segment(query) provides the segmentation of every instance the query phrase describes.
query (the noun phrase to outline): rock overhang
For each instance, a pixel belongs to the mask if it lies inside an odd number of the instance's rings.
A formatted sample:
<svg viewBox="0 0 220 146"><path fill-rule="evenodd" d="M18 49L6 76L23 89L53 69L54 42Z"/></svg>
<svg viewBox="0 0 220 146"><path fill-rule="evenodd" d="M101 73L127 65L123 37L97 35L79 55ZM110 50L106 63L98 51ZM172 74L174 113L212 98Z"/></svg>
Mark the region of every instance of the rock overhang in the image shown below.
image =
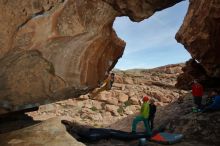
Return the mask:
<svg viewBox="0 0 220 146"><path fill-rule="evenodd" d="M77 97L82 94L86 94L90 90L96 87L100 81L104 80L106 73L112 69L122 55L125 47L125 42L118 37L112 27L114 21L116 17L127 16L133 21L141 21L151 16L157 11L170 7L183 0L147 0L143 1L135 0L130 0L126 1L120 0L61 0L32 0L28 1L22 0L17 0L13 2L5 0L0 0L1 13L0 18L2 24L0 27L0 42L1 46L0 63L1 67L0 74L0 113L15 111L73 97ZM19 2L19 8L17 5Z"/></svg>

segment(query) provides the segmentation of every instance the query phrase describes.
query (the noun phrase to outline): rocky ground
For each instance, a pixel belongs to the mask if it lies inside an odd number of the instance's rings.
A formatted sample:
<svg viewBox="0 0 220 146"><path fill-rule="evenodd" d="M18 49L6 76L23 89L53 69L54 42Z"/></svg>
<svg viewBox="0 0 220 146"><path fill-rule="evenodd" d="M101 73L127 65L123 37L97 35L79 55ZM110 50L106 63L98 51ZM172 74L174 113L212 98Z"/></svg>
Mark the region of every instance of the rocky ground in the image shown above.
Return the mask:
<svg viewBox="0 0 220 146"><path fill-rule="evenodd" d="M28 138L22 136L18 133L27 133L31 139L37 135L30 133L30 129L44 134L49 140L54 136L50 129L42 126L54 125L62 128L60 129L56 129L57 135L62 134L63 133L70 143L71 140L65 130L61 125L61 119L67 120L69 124L66 129L78 126L76 127L102 127L116 129L126 131L130 131L131 124L134 117L139 112L140 106L141 96L146 95L156 100L158 108L155 120L156 127L161 126L162 125L168 132L182 133L185 135L184 140L180 143L174 145L179 146L192 146L196 145L201 146L216 146L220 145L220 141L218 139L220 131L220 127L218 123L220 122L220 112L208 114L198 113L192 113L191 108L193 107L191 94L188 91L175 89L175 85L177 77L182 72L181 68L185 65L181 64L176 65L171 65L149 70L133 70L123 71L115 70L116 75L116 79L112 89L113 90L101 92L97 97L90 99L88 95L84 95L79 98L62 101L51 104L40 106L38 111L31 112L27 112L25 116L16 112L12 118L1 118L0 130L0 137L7 137L8 141L13 143L25 144L24 141L28 143L30 142ZM138 145L138 141L121 141L112 139L95 142L97 143L90 143L83 141L84 144L90 146L131 146ZM149 142L147 146L159 146L159 144ZM138 131L143 131L143 125L139 123ZM65 142L57 137L56 139L57 143L61 143ZM73 140L72 145L78 145L77 141ZM52 122L48 121L51 118L55 118ZM40 121L47 121L39 125ZM1 133L10 132L5 134L1 134ZM28 127L33 124L35 126ZM3 140L1 144L5 144Z"/></svg>
<svg viewBox="0 0 220 146"><path fill-rule="evenodd" d="M181 72L182 74L181 68L185 65L181 64L176 65L171 65L153 69L149 70L133 70L123 71L115 70L116 75L112 90L108 91L104 91L92 99L90 99L88 95L84 95L77 99L71 99L64 101L57 102L57 103L40 106L38 111L30 113L28 114L36 120L45 120L53 117L62 116L69 120L86 125L97 127L104 127L113 123L128 116L138 112L140 108L141 98L144 94L156 100L156 104L160 106L164 106L175 101L180 97L184 95L187 91L175 89L175 85L177 77Z"/></svg>
<svg viewBox="0 0 220 146"><path fill-rule="evenodd" d="M161 126L161 125L165 127L166 131L171 132L184 134L184 138L181 143L174 144L174 146L195 146L193 145L202 146L220 146L220 140L217 138L220 137L220 128L219 124L220 120L220 112L210 113L193 113L191 109L193 105L191 94L186 94L182 102L177 102L179 101L173 103L168 106L163 107L159 107L156 117L155 122L156 127ZM87 143L87 145L92 146L131 146L138 145L138 141L128 141L108 140L104 140L96 143ZM109 126L111 128L126 131L130 131L130 125L135 115L131 115ZM147 146L162 146L159 144L149 142ZM143 132L143 125L139 124L139 130Z"/></svg>

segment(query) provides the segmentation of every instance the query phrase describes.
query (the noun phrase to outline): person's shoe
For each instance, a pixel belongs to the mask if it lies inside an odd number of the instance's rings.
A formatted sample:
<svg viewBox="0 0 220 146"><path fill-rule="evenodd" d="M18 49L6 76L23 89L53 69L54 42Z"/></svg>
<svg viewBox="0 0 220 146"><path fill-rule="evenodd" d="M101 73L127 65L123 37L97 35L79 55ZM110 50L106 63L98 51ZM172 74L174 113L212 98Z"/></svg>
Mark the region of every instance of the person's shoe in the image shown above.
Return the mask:
<svg viewBox="0 0 220 146"><path fill-rule="evenodd" d="M196 113L198 109L196 107L192 107L192 112Z"/></svg>

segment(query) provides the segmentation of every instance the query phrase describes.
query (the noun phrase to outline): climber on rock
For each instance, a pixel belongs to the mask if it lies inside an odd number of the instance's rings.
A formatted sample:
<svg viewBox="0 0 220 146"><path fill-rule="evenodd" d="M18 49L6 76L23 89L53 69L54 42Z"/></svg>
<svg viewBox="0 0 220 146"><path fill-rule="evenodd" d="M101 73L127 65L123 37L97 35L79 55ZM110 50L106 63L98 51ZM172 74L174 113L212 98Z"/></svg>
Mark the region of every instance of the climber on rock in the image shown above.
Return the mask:
<svg viewBox="0 0 220 146"><path fill-rule="evenodd" d="M213 103L208 106L204 108L203 112L211 112L215 111L220 110L220 95L218 91L217 90L213 90L211 94L211 96L212 96L214 100L213 99Z"/></svg>
<svg viewBox="0 0 220 146"><path fill-rule="evenodd" d="M157 108L155 104L155 102L152 98L150 101L150 107L149 120L149 124L152 131L154 127L154 120Z"/></svg>
<svg viewBox="0 0 220 146"><path fill-rule="evenodd" d="M152 132L149 125L149 118L150 110L149 99L146 95L144 98L143 96L143 103L141 107L140 115L136 116L134 120L133 119L132 128L132 133L136 133L136 127L139 122L143 121L145 127L146 133L147 135L151 136L152 134Z"/></svg>
<svg viewBox="0 0 220 146"><path fill-rule="evenodd" d="M204 90L203 92L203 87L200 83L199 84L197 80L194 80L192 86L192 93L194 101L194 103L197 107L197 108L199 111L202 107L202 98Z"/></svg>
<svg viewBox="0 0 220 146"><path fill-rule="evenodd" d="M107 75L109 76L104 80L103 84L100 84L102 85L98 88L92 91L89 96L92 98L96 96L101 92L105 90L107 90L105 91L111 90L112 87L114 82L115 75L116 74L112 73Z"/></svg>
<svg viewBox="0 0 220 146"><path fill-rule="evenodd" d="M112 87L115 79L115 74L113 73L111 73L110 76L110 88L109 91Z"/></svg>

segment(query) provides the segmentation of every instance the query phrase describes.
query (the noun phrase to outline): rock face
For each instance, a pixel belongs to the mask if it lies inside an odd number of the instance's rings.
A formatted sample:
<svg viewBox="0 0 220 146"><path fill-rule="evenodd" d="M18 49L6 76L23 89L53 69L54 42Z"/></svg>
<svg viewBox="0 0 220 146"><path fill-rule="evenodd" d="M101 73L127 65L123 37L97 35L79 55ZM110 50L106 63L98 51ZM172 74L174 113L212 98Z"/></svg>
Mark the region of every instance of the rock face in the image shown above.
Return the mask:
<svg viewBox="0 0 220 146"><path fill-rule="evenodd" d="M97 86L100 81L104 79L107 71L111 70L122 55L125 46L125 42L118 38L112 27L114 21L117 16L127 16L134 21L140 21L151 16L155 12L173 5L183 0L145 0L147 1L131 0L126 1L118 0L27 0L18 0L14 1L4 0L0 0L0 70L0 114L33 107L63 99L70 97L76 97L87 92L91 89Z"/></svg>
<svg viewBox="0 0 220 146"><path fill-rule="evenodd" d="M191 89L190 83L191 83L193 79L195 79L199 80L202 85L206 88L220 88L220 78L216 77L210 77L205 70L202 65L196 62L196 61L192 59L186 62L186 66L183 68L183 72L185 72L178 76L176 87L187 90L190 89Z"/></svg>
<svg viewBox="0 0 220 146"><path fill-rule="evenodd" d="M198 61L200 65L198 65L204 67L205 75L211 78L218 78L217 82L219 81L220 73L220 61L219 57L220 49L219 51L220 43L220 0L190 0L190 4L188 12L185 18L184 22L176 36L177 41L183 44L192 57ZM191 76L187 70L183 76L185 76L185 78L179 82L190 79L186 77ZM189 67L190 69L190 62ZM199 71L194 72L200 72Z"/></svg>
<svg viewBox="0 0 220 146"><path fill-rule="evenodd" d="M66 130L66 128L62 123L61 125L61 121L62 120L54 118L56 119L51 119L42 123L32 126L22 129L4 134L0 134L0 145L5 146L15 146L13 145L20 146L32 146L30 145L39 146L62 146L66 145L71 146L85 146L85 145L81 143L76 141Z"/></svg>

